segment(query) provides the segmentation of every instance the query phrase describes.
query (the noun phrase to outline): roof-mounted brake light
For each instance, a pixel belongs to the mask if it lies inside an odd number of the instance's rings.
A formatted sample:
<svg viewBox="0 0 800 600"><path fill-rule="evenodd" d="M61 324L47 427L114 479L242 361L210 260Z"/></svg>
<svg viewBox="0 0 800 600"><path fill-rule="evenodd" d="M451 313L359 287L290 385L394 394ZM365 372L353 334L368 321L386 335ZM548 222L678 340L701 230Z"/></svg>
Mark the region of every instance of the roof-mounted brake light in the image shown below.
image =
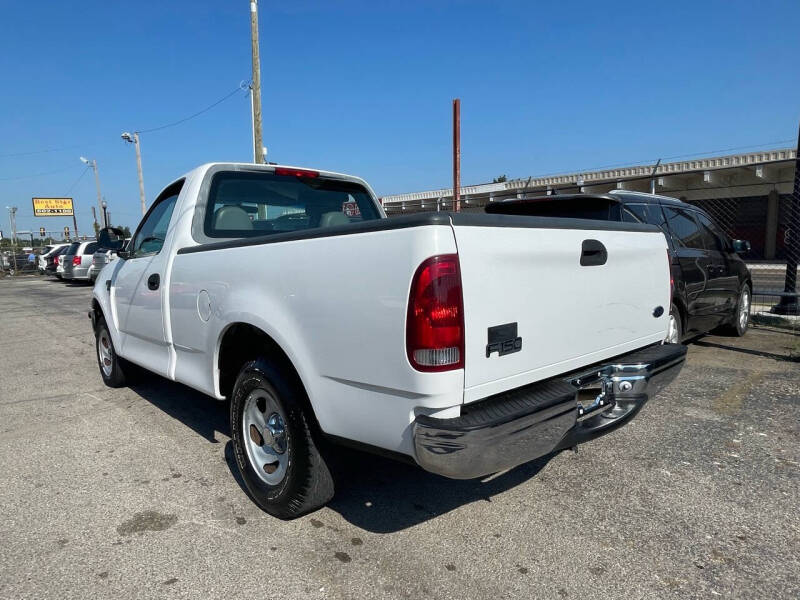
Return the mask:
<svg viewBox="0 0 800 600"><path fill-rule="evenodd" d="M280 167L276 167L274 171L276 175L302 177L315 178L319 177L319 172L311 170L303 169L290 168Z"/></svg>

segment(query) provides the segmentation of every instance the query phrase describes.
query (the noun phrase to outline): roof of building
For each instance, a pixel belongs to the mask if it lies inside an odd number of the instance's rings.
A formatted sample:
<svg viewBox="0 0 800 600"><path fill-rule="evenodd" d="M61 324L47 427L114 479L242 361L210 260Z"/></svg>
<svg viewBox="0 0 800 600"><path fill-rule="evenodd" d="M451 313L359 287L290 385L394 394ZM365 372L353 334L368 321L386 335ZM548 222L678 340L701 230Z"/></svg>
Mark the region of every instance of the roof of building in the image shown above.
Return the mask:
<svg viewBox="0 0 800 600"><path fill-rule="evenodd" d="M796 159L796 149L792 148L777 149L661 163L657 165L638 165L567 173L515 179L504 182L465 186L460 187L461 197L479 196L500 197L519 192L539 193L551 190L565 189L606 192L611 188L625 187L627 181L632 185L644 184L652 179L658 180L660 185L665 184L668 179L684 178L688 175L698 174L710 181L713 177L712 172L726 169L747 168L753 171L754 177L764 178L767 170ZM384 207L400 206L404 203L417 203L453 197L452 187L439 189L382 196ZM601 189L591 190L595 185Z"/></svg>

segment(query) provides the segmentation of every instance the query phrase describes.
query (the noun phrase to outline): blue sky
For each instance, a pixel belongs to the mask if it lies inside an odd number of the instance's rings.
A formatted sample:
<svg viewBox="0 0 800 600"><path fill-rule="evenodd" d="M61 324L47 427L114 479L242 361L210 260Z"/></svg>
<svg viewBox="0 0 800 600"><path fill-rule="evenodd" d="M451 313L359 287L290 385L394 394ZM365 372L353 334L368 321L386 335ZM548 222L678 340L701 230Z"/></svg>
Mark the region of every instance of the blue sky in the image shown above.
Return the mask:
<svg viewBox="0 0 800 600"><path fill-rule="evenodd" d="M260 18L265 142L273 161L349 172L367 178L379 195L449 186L451 174L451 99L462 98L462 182L483 183L498 175L521 177L796 139L800 105L800 77L796 66L800 48L800 4L795 0L776 2L569 2L439 1L417 2L333 2L297 0L290 4L260 1ZM0 228L8 235L7 205L18 205L18 229L60 229L72 219L32 218L31 196L74 195L80 229L88 231L96 198L93 179L77 158L82 155L98 160L102 190L115 222L133 227L140 217L134 150L118 138L122 131L152 128L180 119L213 103L250 77L249 8L247 0L122 2L88 0L78 3L46 1L37 3L3 2L0 45ZM243 91L202 115L179 126L141 135L147 201L169 181L204 161L252 159L249 102Z"/></svg>

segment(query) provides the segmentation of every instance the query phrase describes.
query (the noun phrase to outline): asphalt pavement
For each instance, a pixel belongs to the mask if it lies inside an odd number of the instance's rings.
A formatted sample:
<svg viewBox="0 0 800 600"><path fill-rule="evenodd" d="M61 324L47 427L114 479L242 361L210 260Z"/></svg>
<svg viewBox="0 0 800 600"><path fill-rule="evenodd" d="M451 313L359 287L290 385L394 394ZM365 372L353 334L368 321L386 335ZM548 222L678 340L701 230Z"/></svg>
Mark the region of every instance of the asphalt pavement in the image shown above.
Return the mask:
<svg viewBox="0 0 800 600"><path fill-rule="evenodd" d="M796 338L776 330L753 329L742 339L708 336L692 344L683 374L626 427L580 448L525 465L488 481L451 481L390 460L346 450L336 452L336 496L327 508L288 523L261 512L244 493L232 457L226 404L155 376L143 377L132 388L106 389L98 372L87 309L90 287L34 277L0 280L0 598L453 598L660 598L675 597L796 598L800 596L800 421L800 364L785 359Z"/></svg>

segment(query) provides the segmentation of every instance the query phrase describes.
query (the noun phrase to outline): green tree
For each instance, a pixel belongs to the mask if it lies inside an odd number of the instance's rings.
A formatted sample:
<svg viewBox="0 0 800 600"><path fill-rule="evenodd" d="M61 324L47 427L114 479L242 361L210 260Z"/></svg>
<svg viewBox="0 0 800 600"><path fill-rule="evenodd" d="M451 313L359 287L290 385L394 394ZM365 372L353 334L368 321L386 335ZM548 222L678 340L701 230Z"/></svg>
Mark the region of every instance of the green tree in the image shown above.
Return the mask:
<svg viewBox="0 0 800 600"><path fill-rule="evenodd" d="M504 174L500 175L500 176L493 179L493 183L502 183L507 181L507 176Z"/></svg>

